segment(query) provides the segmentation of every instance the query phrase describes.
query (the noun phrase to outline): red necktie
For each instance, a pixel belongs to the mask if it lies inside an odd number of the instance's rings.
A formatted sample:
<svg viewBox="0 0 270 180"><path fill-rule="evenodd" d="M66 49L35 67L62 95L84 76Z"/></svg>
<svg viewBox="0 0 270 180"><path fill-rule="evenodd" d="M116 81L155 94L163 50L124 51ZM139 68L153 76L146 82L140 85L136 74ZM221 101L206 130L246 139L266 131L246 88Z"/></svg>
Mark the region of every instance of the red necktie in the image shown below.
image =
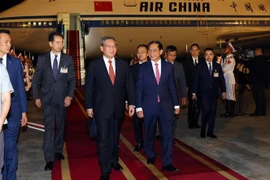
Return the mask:
<svg viewBox="0 0 270 180"><path fill-rule="evenodd" d="M114 85L115 80L114 69L113 71L112 61L111 60L107 61L109 62L109 74L112 84Z"/></svg>
<svg viewBox="0 0 270 180"><path fill-rule="evenodd" d="M159 85L160 79L160 74L158 66L158 63L155 63L156 67L156 80L158 85ZM160 98L158 94L158 102L160 102Z"/></svg>

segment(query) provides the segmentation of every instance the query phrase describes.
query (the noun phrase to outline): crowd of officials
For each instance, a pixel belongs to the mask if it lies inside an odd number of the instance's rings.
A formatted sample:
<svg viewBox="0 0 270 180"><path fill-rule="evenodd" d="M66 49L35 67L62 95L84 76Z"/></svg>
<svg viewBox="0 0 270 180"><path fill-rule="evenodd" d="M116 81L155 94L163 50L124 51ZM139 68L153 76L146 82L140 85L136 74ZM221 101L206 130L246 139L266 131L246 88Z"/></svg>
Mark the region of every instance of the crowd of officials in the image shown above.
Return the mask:
<svg viewBox="0 0 270 180"><path fill-rule="evenodd" d="M95 119L97 128L97 139L98 161L101 168L101 180L108 180L113 169L117 171L124 169L119 162L118 147L121 122L125 115L125 111L128 111L129 116L133 116L135 138L137 142L134 151L144 150L147 156L147 164L155 164L157 154L154 150L154 140L157 133L162 143L162 170L170 172L180 171L173 164L172 154L175 132L180 106L188 106L188 112L187 125L189 129L201 128L200 138L217 138L214 132L217 102L218 98L222 98L225 104L225 112L221 116L231 118L235 116L236 93L236 85L238 81L238 90L243 94L243 89L248 88L252 91L256 106L255 112L249 115L254 116L266 116L266 102L264 90L268 83L267 62L263 55L263 49L255 48L255 57L248 62L242 59L242 55L236 58L234 48L230 42L224 49L224 56L216 56L212 48L206 48L200 57L200 47L197 43L190 46L190 55L183 61L177 61L177 48L173 45L169 45L164 49L162 43L158 41L152 41L147 44L142 44L137 47L137 61L134 60L130 66L124 61L116 57L117 49L117 42L114 37L106 36L101 39L100 49L103 54L100 58L88 64L85 85L85 103L88 116ZM47 53L38 57L37 64L34 72L32 65L27 58L21 61L10 54L11 40L9 30L0 30L0 127L0 167L4 167L0 173L0 179L9 180L17 180L16 173L18 161L17 139L20 127L27 124L27 97L26 93L32 87L34 100L37 107L42 108L45 128L43 143L44 156L46 161L45 170L53 170L54 160L64 160L63 149L67 109L71 103L75 89L76 83L75 72L72 57L62 52L64 45L64 37L55 31L49 35L48 39L51 50Z"/></svg>

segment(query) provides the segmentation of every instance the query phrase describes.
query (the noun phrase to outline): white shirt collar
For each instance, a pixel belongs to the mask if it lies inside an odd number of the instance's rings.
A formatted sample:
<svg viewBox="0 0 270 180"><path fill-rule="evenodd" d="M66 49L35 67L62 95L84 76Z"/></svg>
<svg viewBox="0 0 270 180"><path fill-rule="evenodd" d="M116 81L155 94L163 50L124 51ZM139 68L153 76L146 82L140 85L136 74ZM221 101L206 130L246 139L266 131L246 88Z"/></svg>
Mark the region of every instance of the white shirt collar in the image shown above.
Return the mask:
<svg viewBox="0 0 270 180"><path fill-rule="evenodd" d="M161 59L160 59L156 62L152 60L151 61L152 65L156 65L154 64L158 63L158 65L161 65Z"/></svg>
<svg viewBox="0 0 270 180"><path fill-rule="evenodd" d="M7 54L3 54L5 55L1 58L3 58L2 62L5 67L8 67L6 66L7 64Z"/></svg>
<svg viewBox="0 0 270 180"><path fill-rule="evenodd" d="M107 63L110 63L108 62L109 60L109 59L103 55L103 58L106 64ZM113 64L115 60L115 57L114 56L111 60Z"/></svg>

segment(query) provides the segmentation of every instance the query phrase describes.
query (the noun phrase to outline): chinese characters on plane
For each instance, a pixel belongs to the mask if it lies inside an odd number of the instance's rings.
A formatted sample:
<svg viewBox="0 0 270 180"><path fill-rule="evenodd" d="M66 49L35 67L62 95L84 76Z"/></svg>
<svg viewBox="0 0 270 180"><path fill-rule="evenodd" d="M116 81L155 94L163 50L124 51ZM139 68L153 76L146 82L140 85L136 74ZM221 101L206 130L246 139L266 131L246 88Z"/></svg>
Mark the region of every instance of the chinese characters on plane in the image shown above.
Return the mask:
<svg viewBox="0 0 270 180"><path fill-rule="evenodd" d="M252 9L251 3L245 3L244 6L247 12L248 11L253 12L253 7ZM259 4L258 7L260 11L264 11L267 12L266 8L264 4ZM235 10L236 13L237 11L237 4L233 1L231 5L229 6Z"/></svg>

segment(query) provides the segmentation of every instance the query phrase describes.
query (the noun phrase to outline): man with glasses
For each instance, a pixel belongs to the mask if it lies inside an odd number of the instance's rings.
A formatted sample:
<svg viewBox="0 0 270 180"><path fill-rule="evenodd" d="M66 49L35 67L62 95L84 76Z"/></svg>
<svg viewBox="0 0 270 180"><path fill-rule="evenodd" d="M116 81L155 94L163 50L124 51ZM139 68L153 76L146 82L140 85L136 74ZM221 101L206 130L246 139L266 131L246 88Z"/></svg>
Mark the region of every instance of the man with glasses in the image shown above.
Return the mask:
<svg viewBox="0 0 270 180"><path fill-rule="evenodd" d="M118 147L121 122L125 114L125 100L128 100L129 106L128 111L130 116L134 115L135 96L134 83L129 72L128 64L122 60L115 57L117 50L117 44L114 37L105 36L101 40L100 50L103 52L103 56L89 64L87 71L85 86L85 98L88 117L95 118L97 126L97 140L98 160L101 167L101 175L100 180L105 180L110 179L111 168L117 171L124 169L118 162L119 158Z"/></svg>

